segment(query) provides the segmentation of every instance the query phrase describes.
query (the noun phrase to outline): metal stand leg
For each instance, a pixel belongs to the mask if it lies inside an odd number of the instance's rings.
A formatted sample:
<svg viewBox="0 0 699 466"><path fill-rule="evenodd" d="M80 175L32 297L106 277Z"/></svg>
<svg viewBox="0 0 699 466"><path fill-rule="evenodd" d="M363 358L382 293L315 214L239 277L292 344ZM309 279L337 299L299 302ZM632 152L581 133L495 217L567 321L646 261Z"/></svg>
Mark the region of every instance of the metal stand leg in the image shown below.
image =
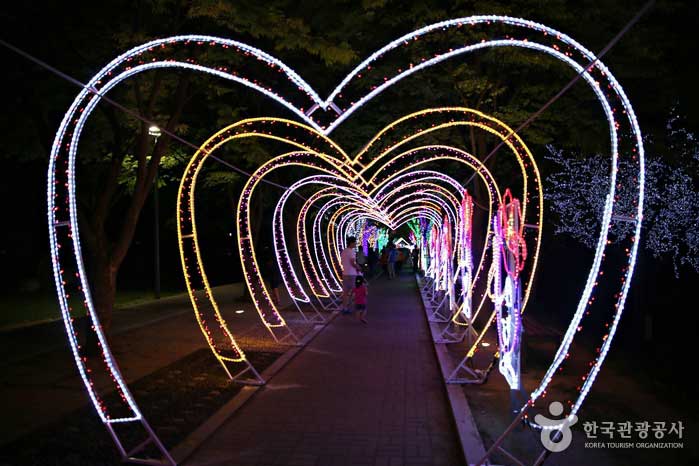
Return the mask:
<svg viewBox="0 0 699 466"><path fill-rule="evenodd" d="M111 423L107 422L105 425L116 445L119 451L122 461L126 463L139 464L158 466L177 466L177 464L145 419L142 418L125 424L140 423L147 435L147 438L139 444L127 451L121 441L114 429ZM135 456L144 450L147 446L153 444L162 456L159 458L143 458Z"/></svg>
<svg viewBox="0 0 699 466"><path fill-rule="evenodd" d="M442 343L446 344L459 343L463 341L467 337L467 343L471 345L473 338L478 336L478 332L474 329L471 321L462 325L455 324L452 319L450 320L439 335L435 340L436 343Z"/></svg>
<svg viewBox="0 0 699 466"><path fill-rule="evenodd" d="M314 323L321 323L326 322L324 318L310 300L308 304L310 305L314 313L312 317L308 318L301 308L296 300L293 300L295 306L299 312L305 322Z"/></svg>
<svg viewBox="0 0 699 466"><path fill-rule="evenodd" d="M450 314L448 306L448 299L449 295L446 292L436 306L432 306L431 313L428 318L429 322L440 322L442 323L449 322Z"/></svg>
<svg viewBox="0 0 699 466"><path fill-rule="evenodd" d="M246 360L247 367L231 378L232 381L238 383L248 385L255 385L257 386L264 385L266 382L250 362ZM252 375L252 378L248 378L244 379L240 378L249 371Z"/></svg>
<svg viewBox="0 0 699 466"><path fill-rule="evenodd" d="M228 367L227 362L234 362L217 354L216 353L217 358L223 367L230 380L234 382L249 385L264 385L266 382L250 362L245 357L244 361L239 361L245 363L246 367L233 376ZM247 372L251 372L254 378L241 379L241 376Z"/></svg>
<svg viewBox="0 0 699 466"><path fill-rule="evenodd" d="M486 382L488 376L496 364L498 360L497 356L494 356L493 359L486 369L478 369L473 367L472 357L466 356L460 362L446 379L446 383L451 384L482 384Z"/></svg>
<svg viewBox="0 0 699 466"><path fill-rule="evenodd" d="M299 345L300 339L298 338L287 324L281 325L283 326L273 327L267 324L266 326L276 342L280 344L285 344L294 346ZM277 332L281 333L281 329L285 329L285 334L280 336L276 334ZM287 340L291 340L291 342L287 342Z"/></svg>
<svg viewBox="0 0 699 466"><path fill-rule="evenodd" d="M505 455L511 461L519 466L525 466L525 464L511 453L506 450L501 446L505 439L517 426L522 425L522 422L527 411L531 405L527 404L519 413L508 427L493 444L488 450L483 457L473 465L476 466L486 465L490 464L489 459L493 452L497 451ZM543 463L548 456L545 449L539 456L533 466L537 466Z"/></svg>

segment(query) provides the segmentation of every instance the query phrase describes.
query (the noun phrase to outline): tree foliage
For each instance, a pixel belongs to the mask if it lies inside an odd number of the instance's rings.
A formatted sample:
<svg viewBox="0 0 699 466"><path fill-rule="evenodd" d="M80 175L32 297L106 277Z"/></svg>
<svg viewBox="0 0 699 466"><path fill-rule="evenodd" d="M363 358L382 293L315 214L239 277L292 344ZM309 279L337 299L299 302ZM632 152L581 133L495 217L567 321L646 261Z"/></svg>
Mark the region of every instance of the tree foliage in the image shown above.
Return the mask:
<svg viewBox="0 0 699 466"><path fill-rule="evenodd" d="M670 258L678 276L681 266L688 266L699 273L699 179L697 170L699 163L699 141L694 133L687 130L675 109L668 119L663 140L655 142L647 137L646 144L648 148L645 169L645 201L643 215L642 244L655 258ZM587 156L567 153L548 145L549 153L548 158L558 166L558 170L549 175L547 197L557 218L556 233L569 235L591 249L596 245L605 201L609 186L610 161L608 155L598 154ZM636 194L622 190L618 194L619 211L632 213ZM610 236L613 241L631 233L632 224L615 222ZM622 161L619 171L618 186L636 185L626 178L637 174Z"/></svg>
<svg viewBox="0 0 699 466"><path fill-rule="evenodd" d="M187 33L200 33L235 38L273 54L297 70L322 95L327 94L358 61L396 37L436 21L475 14L501 14L531 18L571 34L593 50L600 50L640 6L632 0L609 3L589 0L574 6L562 0L548 2L472 0L409 2L394 0L225 1L219 0L167 0L85 3L66 12L66 5L30 0L11 4L3 14L7 38L83 82L120 52L154 38ZM162 136L155 147L147 132L147 125L102 102L89 120L81 141L78 173L82 236L86 239L91 273L104 278L92 281L98 293L109 287L100 305L108 315L119 269L136 234L136 226L159 169L159 184L176 183L191 150ZM360 149L381 127L408 112L439 105L466 105L497 117L516 128L572 78L573 73L554 60L527 50L492 50L449 61L409 79L381 95L339 129L334 136L350 153ZM198 146L219 128L246 117L292 115L267 99L213 77L161 70L146 72L110 91L110 97ZM14 56L6 77L13 91L4 99L8 108L0 118L9 136L4 142L3 158L18 164L46 160L56 126L78 90L40 67ZM605 129L592 93L578 84L521 134L536 151L548 143L586 153L596 153L607 144ZM669 101L671 79L682 80L686 73L666 73L667 44L675 39L654 22L646 21L631 30L608 57L620 80L642 91L652 73L662 75L663 84L654 95L648 121ZM203 171L203 195L224 193L231 210L244 177L214 162ZM251 171L276 153L267 145L253 141L225 148L224 158L244 170ZM473 130L454 135L456 142L482 158L496 142ZM665 17L688 8L667 0L655 12ZM278 194L262 196L261 213L267 210ZM426 53L433 44L425 40L409 53ZM222 215L220 230L230 229L230 218ZM506 176L508 167L496 164L494 157L489 163ZM288 185L292 180L281 172L275 181Z"/></svg>

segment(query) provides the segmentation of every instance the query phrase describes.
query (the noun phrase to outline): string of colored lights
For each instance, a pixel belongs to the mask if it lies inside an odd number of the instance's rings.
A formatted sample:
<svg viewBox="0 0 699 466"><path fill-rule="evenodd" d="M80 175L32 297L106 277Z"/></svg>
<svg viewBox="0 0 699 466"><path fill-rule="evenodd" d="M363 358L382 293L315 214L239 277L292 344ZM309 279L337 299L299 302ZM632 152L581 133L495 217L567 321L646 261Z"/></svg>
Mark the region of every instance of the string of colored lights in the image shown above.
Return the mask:
<svg viewBox="0 0 699 466"><path fill-rule="evenodd" d="M323 196L331 198L338 196L342 196L342 202L347 204L352 203L361 206L362 210L369 213L367 215L372 216L371 211L375 212L374 217L377 221L385 221L380 211L377 211L370 199L363 197L364 193L356 190L349 186L342 186L348 182L342 180L338 180L328 176L321 176L316 175L305 178L290 188L290 192L308 184L317 184L329 187L325 189L339 188L331 195L326 194ZM307 206L313 203L307 203L302 210L297 219L297 225L304 231L303 234L297 229L297 238L300 248L304 241L305 233L305 217L308 212ZM301 262L306 276L306 280L314 289L314 284L321 284L317 278L314 282L314 277L307 272L312 268L302 264L309 262L313 262L309 253L304 254L300 249ZM279 229L275 229L275 237L278 233L282 238L281 242L286 246L283 230ZM281 226L281 209L277 208L275 211L275 216ZM288 257L288 252L278 257ZM291 261L287 262L291 267ZM316 297L319 294L314 291ZM314 202L318 199L314 198Z"/></svg>
<svg viewBox="0 0 699 466"><path fill-rule="evenodd" d="M490 174L483 170L480 161L475 167L472 163L473 157L466 153L450 147L440 146L427 146L408 151L398 156L394 160L398 160L404 156L409 158L413 166L435 160L439 157L453 160L464 161L464 158L469 167L475 169L483 179ZM541 230L539 229L535 245L534 266L530 270L535 271L537 261L541 235ZM520 163L521 168L527 166L534 167L532 171L538 182L538 171L536 168L536 164L529 153L531 164ZM462 313L458 308L454 313L451 321L463 326L469 325L469 322L460 322L458 318ZM535 205L537 213L542 207L543 198L540 194L540 181L535 184L537 188L537 196L540 201L538 205ZM526 300L534 278L533 273L528 277L527 284L527 292L524 303L526 306ZM429 154L436 150L445 151L457 157L446 157L442 155ZM485 302L486 298L485 293L481 298L477 313L479 313ZM481 338L488 329L488 325L481 330ZM489 193L493 191L497 192L497 197L499 200L499 190L489 188ZM415 155L425 150L429 156ZM487 186L497 186L494 182L486 183ZM468 353L473 354L477 349L477 347ZM490 238L490 232L488 232L485 238ZM430 130L434 130L435 126L430 126ZM483 252L485 254L487 250L487 245ZM427 112L417 112L423 115ZM381 174L381 168L376 174ZM491 205L493 198L492 193L491 196ZM481 267L485 263L481 261ZM521 145L526 148L522 141ZM538 224L541 219L537 219ZM453 119L450 124L454 123ZM479 272L483 269L480 267ZM492 323L491 319L488 323ZM516 154L520 152L515 151Z"/></svg>
<svg viewBox="0 0 699 466"><path fill-rule="evenodd" d="M204 36L182 36L150 42L119 56L94 76L71 104L58 129L52 148L48 173L48 188L47 192L50 245L58 298L72 353L81 378L94 405L104 423L141 420L142 416L125 384L107 344L95 310L82 258L77 216L75 161L81 133L85 122L103 95L123 80L147 70L162 68L181 68L212 74L247 86L277 101L321 133L328 134L354 112L376 95L406 76L445 60L473 50L496 47L522 47L545 53L568 65L581 75L598 97L609 123L611 146L610 188L603 211L601 232L590 272L574 315L552 364L537 389L531 393L530 404L542 395L565 359L583 318L594 305L593 291L599 282L608 278L601 276L601 265L606 251L613 246L607 244L607 235L615 207L616 175L619 157L628 158L638 169L637 185L629 188L638 192L638 201L635 213L617 212L621 216L633 218L636 223L635 232L627 239L628 261L621 271L621 291L615 294L614 311L598 355L583 378L577 398L571 405L570 417L579 410L607 355L623 310L635 264L643 208L644 152L640 129L631 105L622 88L606 67L589 51L566 35L537 23L515 18L495 16L477 16L438 23L422 28L395 41L375 53L347 76L326 101L322 101L302 79L279 61L260 51L238 42ZM411 43L414 39L465 25L480 25L487 28L491 25L510 26L517 31L538 33L541 44L531 39L485 40L481 43L457 48L403 69L348 106L337 106L333 101L349 83L360 79L362 73L388 52ZM324 128L311 117L313 105L305 112L304 107L293 104L264 84L242 77L224 67L209 67L201 64L171 60L174 44L186 47L213 47L230 48L236 55L264 63L272 70L280 71L300 93L324 109L330 108L340 115ZM114 388L132 415L113 419L92 383L88 359L78 342L77 331L73 323L74 311L67 300L73 291L82 296L87 315L99 343L101 364L112 379ZM74 286L66 274L74 275L78 284ZM529 201L528 197L523 197L523 213ZM629 147L620 152L622 143Z"/></svg>
<svg viewBox="0 0 699 466"><path fill-rule="evenodd" d="M313 238L313 244L309 246L306 224L308 215L313 205L320 200L324 198L333 199L339 194L336 188L332 187L328 187L318 191L308 198L302 207L297 220L297 226L296 230L301 259L301 264L304 270L304 274L310 278L311 288L317 298L329 298L331 292L337 292L342 290L338 283L335 283L335 288L332 289L327 276L322 269L315 242L315 235ZM312 228L316 228L315 221L318 217L319 213L314 219L314 223Z"/></svg>
<svg viewBox="0 0 699 466"><path fill-rule="evenodd" d="M301 188L311 184L337 188L347 196L351 197L368 211L372 209L371 205L365 204L361 192L348 185L348 183L326 175L317 175L304 178L290 186L288 190L283 193L274 210L273 221L273 234L276 258L280 269L284 271L282 277L288 291L293 299L303 302L309 302L308 296L305 292L294 270L287 245L284 229L283 216L285 204L291 195ZM313 292L317 295L315 283L304 269L306 280L311 286Z"/></svg>
<svg viewBox="0 0 699 466"><path fill-rule="evenodd" d="M338 237L340 238L347 235L339 232L340 231L346 231L342 226L349 223L350 217L346 217L343 221L339 222L341 226L338 229L335 236L335 241L338 242ZM355 214L353 218L357 217L363 213L362 211L366 211L366 209L356 209L353 205L352 209L354 214ZM374 220L386 222L386 219L376 219ZM355 223L351 225L356 225L356 221ZM405 190L405 187L401 188ZM359 212L356 211L359 210ZM354 227L349 227L352 228Z"/></svg>
<svg viewBox="0 0 699 466"><path fill-rule="evenodd" d="M461 282L460 286L462 303L461 308L457 309L457 313L451 317L453 323L458 316L464 316L468 325L471 325L472 317L472 310L471 306L473 287L478 277L477 274L474 281L473 272L472 235L473 227L473 199L467 192L462 193L462 199L460 207L460 215L461 219L457 229L458 259L458 266L457 275L460 274ZM484 248L482 258L485 258L485 252L487 248Z"/></svg>
<svg viewBox="0 0 699 466"><path fill-rule="evenodd" d="M472 110L463 108L441 108L424 110L401 118L378 133L357 157L355 161L361 158L372 146L380 141L383 134L406 122L415 120L424 126L415 131L413 135L403 138L398 141L389 141L388 148L366 165L360 175L396 148L420 136L457 125L475 126L499 137L511 150L515 155L522 171L523 183L523 191L522 198L527 200L524 205L523 219L526 215L526 210L530 197L527 191L527 179L531 176L535 181L535 219L533 223L537 225L541 224L541 213L543 209L543 199L541 181L537 166L531 154L526 146L518 136L510 137L512 130L503 123L493 118ZM401 162L400 156L395 157L379 169L370 180L371 184L381 182L380 173L388 167ZM538 229L534 251L531 272L535 271L537 267L542 231ZM446 116L449 122L442 124L436 124L430 118L436 115ZM525 307L534 281L530 279L526 288L524 300ZM416 153L424 149L418 148L411 151L407 151L400 155L414 157ZM466 121L457 120L455 115L465 115ZM457 160L464 155L456 151ZM416 158L413 163L421 163L420 159ZM438 146L440 150L444 150L442 146Z"/></svg>
<svg viewBox="0 0 699 466"><path fill-rule="evenodd" d="M488 218L490 218L493 207L500 198L499 189L491 173L484 167L480 161L468 153L452 147L446 146L425 146L414 150L440 150L452 153L457 153L470 169L477 173L487 188L487 193L489 197L488 208ZM474 288L485 265L485 260L489 248L488 243L490 236L490 225L485 235L486 243L483 247L478 269L475 277L469 281L471 283L470 288ZM391 181L387 181L383 188L378 192L380 193L393 183L401 181L406 177L416 174L421 174L426 171L411 171L406 173L402 169ZM459 190L459 196L463 197L467 191L457 182L450 177L437 172L430 172L435 173L433 176L443 181L449 182ZM465 311L461 309L457 309L454 313L451 320L456 324L462 326L471 324L467 321L463 322L459 319ZM422 161L415 161L411 167L413 170L418 164L432 162L433 158ZM486 294L481 295L481 301L478 309L480 310L486 299ZM406 156L414 155L411 153Z"/></svg>
<svg viewBox="0 0 699 466"><path fill-rule="evenodd" d="M278 241L275 241L275 246L277 250L278 254L278 260L282 254L279 254L280 250ZM251 195L252 189L248 189L249 185L244 188L244 193L248 194L246 195ZM245 196L241 196L241 201L242 205L248 205L246 204L245 203ZM277 220L274 222L278 225L282 224L279 220L279 217L280 216L276 215ZM288 277L290 273L283 273L285 272L283 269L282 271L282 276L284 277ZM223 139L221 139L217 141L218 145L222 144ZM287 272L291 272L295 275L292 269L291 270L290 268L285 271ZM244 226L248 223L244 222L243 222L239 224L243 226ZM281 202L277 205L282 206L283 206L283 202ZM287 196L283 196L283 200L284 199L288 198L288 194ZM245 210L246 209L240 209L241 212ZM256 179L255 175L252 179ZM285 282L289 282L288 278ZM254 261L256 266L256 262L253 258L253 260ZM263 312L260 314L262 315L265 313ZM203 159L201 159L201 162L203 162ZM298 282L298 280L294 281ZM276 210L279 211L279 209ZM243 239L244 241L244 236Z"/></svg>
<svg viewBox="0 0 699 466"><path fill-rule="evenodd" d="M299 129L299 125L291 125L287 130L292 136L280 137L276 136L270 126L277 124L287 125L288 120L276 119L247 119L230 126L212 136L193 157L186 169L180 187L180 193L188 191L187 197L181 195L178 201L178 212L186 212L182 217L194 220L194 196L197 176L205 160L216 150L230 140L251 137L267 138L287 143L294 148L312 151L314 146L326 151L335 149L333 144L322 137L317 138L302 129L304 135L294 134L294 130ZM283 319L274 306L261 278L255 254L251 244L248 206L250 198L261 176L260 172L272 170L284 163L271 161L266 165L262 166L247 182L239 201L238 212L238 234L241 239L239 246L243 267L252 271L245 270L245 276L249 287L254 288L259 292L251 292L255 303L267 303L256 306L260 316L274 338L280 340L287 336L279 338L275 333L274 328L282 328L290 332ZM192 244L197 260L197 273L202 277L207 291L206 296L212 307L217 308L215 300L211 294L199 251L196 228L193 228L191 234L194 240ZM333 174L344 175L346 168L337 163L332 163L333 158L325 156L311 162L322 165L321 169ZM304 158L305 151L282 155L281 160ZM184 268L186 258L182 243L180 243L181 253ZM190 277L187 269L184 277L188 284L188 289L192 289L190 284ZM190 292L190 297L197 313L196 296ZM283 278L290 271L293 275L293 270L281 269ZM311 136L307 142L302 139ZM190 202L182 204L188 198ZM221 326L226 327L221 321Z"/></svg>
<svg viewBox="0 0 699 466"><path fill-rule="evenodd" d="M493 219L494 225L493 260L491 272L492 284L489 288L494 303L499 346L499 368L512 390L519 390L521 386L520 367L520 352L522 328L521 286L519 275L523 268L526 257L526 244L523 238L523 225L520 220L520 205L518 200L513 198L508 188L503 197L503 201L498 210L497 216ZM501 275L504 268L505 274L505 283L503 288ZM502 312L505 307L506 313Z"/></svg>
<svg viewBox="0 0 699 466"><path fill-rule="evenodd" d="M339 254L339 248L335 247L336 248L331 248L337 253L335 254ZM341 237L345 235L340 234L335 236L339 236ZM335 241L338 242L337 237ZM278 224L281 224L279 223L281 222L277 221ZM334 224L336 222L330 222ZM337 271L336 269L336 273L337 275ZM444 275L443 273L442 275Z"/></svg>

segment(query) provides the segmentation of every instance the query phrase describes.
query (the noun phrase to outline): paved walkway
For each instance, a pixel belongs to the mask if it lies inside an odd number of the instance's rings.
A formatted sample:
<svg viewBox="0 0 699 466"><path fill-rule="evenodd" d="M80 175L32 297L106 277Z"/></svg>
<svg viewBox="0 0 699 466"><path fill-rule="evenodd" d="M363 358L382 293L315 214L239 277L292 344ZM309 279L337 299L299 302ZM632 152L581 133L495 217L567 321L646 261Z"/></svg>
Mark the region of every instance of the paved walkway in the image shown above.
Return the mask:
<svg viewBox="0 0 699 466"><path fill-rule="evenodd" d="M186 462L186 466L258 465L319 466L355 465L378 466L462 465L462 457L446 396L413 277L406 276L392 282L382 278L371 284L369 290L369 326L364 326L352 316L339 316L268 384L233 416Z"/></svg>

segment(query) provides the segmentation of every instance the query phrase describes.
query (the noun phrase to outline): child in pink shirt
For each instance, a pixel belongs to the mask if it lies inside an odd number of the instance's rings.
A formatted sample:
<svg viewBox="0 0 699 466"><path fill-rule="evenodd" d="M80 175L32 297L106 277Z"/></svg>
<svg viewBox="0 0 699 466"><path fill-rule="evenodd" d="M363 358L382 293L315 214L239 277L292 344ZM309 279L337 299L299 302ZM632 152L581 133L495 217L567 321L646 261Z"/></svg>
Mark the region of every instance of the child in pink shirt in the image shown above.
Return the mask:
<svg viewBox="0 0 699 466"><path fill-rule="evenodd" d="M368 292L366 283L362 276L357 276L355 281L354 296L355 306L359 320L366 325L368 323L366 319L367 311L367 296Z"/></svg>

